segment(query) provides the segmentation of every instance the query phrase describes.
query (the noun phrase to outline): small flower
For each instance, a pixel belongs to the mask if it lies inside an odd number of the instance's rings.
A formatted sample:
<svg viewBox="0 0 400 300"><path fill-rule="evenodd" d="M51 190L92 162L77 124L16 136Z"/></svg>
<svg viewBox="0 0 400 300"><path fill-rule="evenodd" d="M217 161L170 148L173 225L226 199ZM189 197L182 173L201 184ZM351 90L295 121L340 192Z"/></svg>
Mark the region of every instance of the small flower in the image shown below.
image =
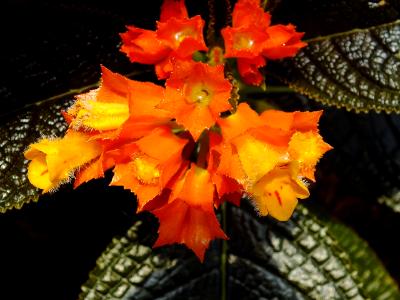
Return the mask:
<svg viewBox="0 0 400 300"><path fill-rule="evenodd" d="M127 163L116 164L114 171L114 176L111 185L118 185L130 190L136 194L138 198L138 211L142 210L146 204L160 194L180 168L183 162L182 155L182 151L188 140L180 138L173 134L169 127L159 127L148 135L138 140L134 144L137 148L132 150L130 159Z"/></svg>
<svg viewBox="0 0 400 300"><path fill-rule="evenodd" d="M199 16L189 18L184 4L184 0L174 1L176 0L165 0L162 6L160 20L157 24L157 31L152 31L139 28L130 25L127 32L120 34L123 42L121 51L127 54L131 61L146 64L154 64L156 69L156 73L159 79L164 79L168 78L172 69L172 61L177 58L183 60L190 60L194 52L203 50L207 50L203 37L204 20Z"/></svg>
<svg viewBox="0 0 400 300"><path fill-rule="evenodd" d="M227 239L226 235L221 229L213 209L214 188L210 178L209 172L192 164L190 168L181 178L179 183L175 186L167 204L151 212L159 219L160 224L159 231L159 236L154 247L176 243L182 243L194 251L198 258L203 262L205 250L208 248L210 241L216 238Z"/></svg>
<svg viewBox="0 0 400 300"><path fill-rule="evenodd" d="M191 133L196 141L204 129L210 128L218 118L220 113L229 110L231 107L229 100L232 87L229 81L224 78L223 65L211 66L200 62L178 61L174 66L174 70L166 83L166 93L164 101L159 106L159 108L169 111L175 118L178 124L183 125Z"/></svg>
<svg viewBox="0 0 400 300"><path fill-rule="evenodd" d="M83 133L70 131L61 139L43 139L33 144L31 144L24 154L26 159L31 160L28 167L28 178L31 183L38 188L43 189L43 193L56 189L61 184L70 180L73 175L74 171L97 157L101 154L101 146L95 141L89 141L89 136Z"/></svg>
<svg viewBox="0 0 400 300"><path fill-rule="evenodd" d="M216 174L233 179L242 186L245 192L251 196L257 209L261 215L269 214L279 220L287 220L292 213L297 203L297 199L303 199L308 197L308 190L303 180L305 178L314 180L315 166L322 155L332 147L324 142L318 132L317 125L321 112L300 112L288 113L272 110L268 110L259 116L246 103L241 103L235 113L228 117L219 119L218 124L221 130L221 136L220 141L210 143L213 154L213 162L217 156L219 165L214 167ZM214 176L215 183L218 184L219 177Z"/></svg>
<svg viewBox="0 0 400 300"><path fill-rule="evenodd" d="M232 27L226 27L221 32L225 42L225 57L237 57L238 70L244 82L250 85L260 85L264 79L258 69L266 65L266 59L279 59L294 56L306 43L300 41L304 33L296 33L294 25L278 25L270 26L270 22L271 16L260 7L260 1L254 0L239 0L234 7L233 14Z"/></svg>

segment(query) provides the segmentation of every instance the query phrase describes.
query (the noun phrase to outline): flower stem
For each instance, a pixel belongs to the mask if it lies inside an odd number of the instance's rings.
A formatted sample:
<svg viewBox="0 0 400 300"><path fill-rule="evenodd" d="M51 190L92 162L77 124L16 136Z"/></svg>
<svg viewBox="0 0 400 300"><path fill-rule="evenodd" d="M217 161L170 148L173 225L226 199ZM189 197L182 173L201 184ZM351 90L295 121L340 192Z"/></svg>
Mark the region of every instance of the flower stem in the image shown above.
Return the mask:
<svg viewBox="0 0 400 300"><path fill-rule="evenodd" d="M222 240L222 250L220 266L221 276L221 300L226 300L227 280L227 253L228 247L227 240ZM226 232L227 226L227 219L226 221L227 215L226 217L227 211L226 213L227 207L226 202L221 204L221 213L222 221L221 219L222 227L223 231Z"/></svg>
<svg viewBox="0 0 400 300"><path fill-rule="evenodd" d="M216 37L215 35L216 17L215 0L208 0L209 15L209 19L207 29L207 36L206 34L207 44L210 46L215 45Z"/></svg>

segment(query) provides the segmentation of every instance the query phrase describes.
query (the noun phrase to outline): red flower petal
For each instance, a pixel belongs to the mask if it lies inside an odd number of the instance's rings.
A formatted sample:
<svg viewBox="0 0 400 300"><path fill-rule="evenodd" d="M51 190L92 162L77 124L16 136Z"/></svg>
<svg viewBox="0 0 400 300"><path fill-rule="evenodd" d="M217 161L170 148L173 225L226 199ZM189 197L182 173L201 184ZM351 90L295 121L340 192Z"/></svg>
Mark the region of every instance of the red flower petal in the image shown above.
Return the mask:
<svg viewBox="0 0 400 300"><path fill-rule="evenodd" d="M204 211L203 210L189 205L180 199L176 199L176 200L159 209L153 211L152 213L159 219L160 225L158 232L159 236L153 247L159 247L167 244L180 243L184 244L195 253L201 262L204 260L205 250L208 248L210 241L216 238L228 239L224 232L221 229L214 212Z"/></svg>
<svg viewBox="0 0 400 300"><path fill-rule="evenodd" d="M188 18L188 13L185 5L185 1L183 0L164 0L164 1L161 7L160 22L165 22L172 18L183 19Z"/></svg>

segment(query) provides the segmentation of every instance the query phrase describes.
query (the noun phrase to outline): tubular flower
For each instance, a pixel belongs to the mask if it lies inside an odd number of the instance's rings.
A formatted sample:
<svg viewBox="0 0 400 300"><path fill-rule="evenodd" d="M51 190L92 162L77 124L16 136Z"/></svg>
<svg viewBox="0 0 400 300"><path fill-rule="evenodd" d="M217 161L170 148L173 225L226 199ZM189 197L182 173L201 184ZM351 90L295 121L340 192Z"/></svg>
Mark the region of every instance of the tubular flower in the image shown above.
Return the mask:
<svg viewBox="0 0 400 300"><path fill-rule="evenodd" d="M29 161L28 177L32 184L47 193L75 176L74 189L90 180L104 176L105 171L112 170L113 176L110 185L123 187L133 192L137 198L137 212L149 211L159 219L158 239L153 247L177 243L187 245L203 262L206 250L213 239L228 239L220 226L214 210L226 201L239 205L244 194L249 197L261 216L269 215L281 221L289 220L299 200L309 197L307 182L315 180L315 167L322 155L333 147L324 142L318 131L318 122L322 112L296 112L288 113L275 110L267 110L259 115L245 103L237 104L240 98L233 76L224 74L224 57L236 57L238 70L246 84L260 84L263 78L259 70L268 60L293 56L305 44L300 41L303 33L297 33L292 25L270 25L271 16L263 11L258 0L240 0L236 3L232 17L232 26L221 31L225 41L225 56L222 49L214 44L210 51L208 64L191 60L194 51L207 50L202 33L204 22L200 16L189 17L183 0L164 0L156 30L152 31L131 26L122 36L123 42L121 49L134 62L154 64L158 79L167 79L163 86L128 79L103 67L100 87L76 97L76 102L62 114L70 127L64 137L59 139L43 139L31 145L24 154Z"/></svg>
<svg viewBox="0 0 400 300"><path fill-rule="evenodd" d="M156 31L147 30L128 25L128 31L121 34L122 42L121 51L127 54L127 55L132 62L137 62L145 64L155 64L156 73L159 79L164 79L168 78L172 70L173 60L175 58L186 60L190 60L194 52L203 50L207 50L203 37L203 32L204 22L200 16L189 18L186 8L184 4L184 0L165 0L161 8L161 12L160 21L158 22Z"/></svg>
<svg viewBox="0 0 400 300"><path fill-rule="evenodd" d="M41 189L43 189L43 193L56 189L61 184L69 180L76 169L84 165L99 156L101 152L101 146L95 141L89 141L89 137L83 133L70 131L61 139L43 139L33 144L31 144L24 154L26 159L31 160L28 169L28 178L32 184Z"/></svg>
<svg viewBox="0 0 400 300"><path fill-rule="evenodd" d="M148 135L134 143L137 147L133 153L131 159L126 163L116 164L114 171L114 176L111 185L120 185L127 189L129 189L137 195L138 199L138 211L142 210L147 203L159 195L182 165L182 151L188 140L176 137L168 127L161 127L156 129Z"/></svg>
<svg viewBox="0 0 400 300"><path fill-rule="evenodd" d="M304 113L300 112L288 113L272 110L264 112L260 117L246 104L242 103L238 107L236 113L224 119L219 119L218 124L221 129L222 136L219 143L213 144L211 150L219 154L219 165L216 169L216 174L234 179L242 186L246 193L252 196L256 207L261 215L269 214L279 220L287 220L292 213L297 203L297 198L302 199L308 197L308 190L302 178L314 179L315 166L322 155L327 151L331 149L331 145L326 144L318 133L317 124L321 112Z"/></svg>
<svg viewBox="0 0 400 300"><path fill-rule="evenodd" d="M166 83L166 95L164 100L159 107L170 112L175 118L178 124L183 125L191 133L196 141L203 130L211 127L218 118L220 113L228 110L232 107L229 102L232 87L229 81L225 79L222 65L212 66L199 62L177 61L171 76Z"/></svg>
<svg viewBox="0 0 400 300"><path fill-rule="evenodd" d="M266 59L279 59L293 56L303 47L307 45L300 40L304 34L296 32L294 25L278 25L270 26L270 21L271 17L269 13L264 12L260 5L260 1L254 0L239 0L235 5L232 16L232 27L226 27L221 32L225 42L225 58L233 57L237 57L238 70L244 82L251 85L261 85L263 78L258 69L266 64Z"/></svg>
<svg viewBox="0 0 400 300"><path fill-rule="evenodd" d="M153 214L160 220L159 236L154 246L157 247L167 244L182 243L191 248L201 261L203 261L205 252L211 240L217 238L228 239L221 229L213 209L213 204L214 188L210 178L210 173L206 170L192 165L180 179L180 183L176 184L174 190L171 194L166 205L153 211Z"/></svg>

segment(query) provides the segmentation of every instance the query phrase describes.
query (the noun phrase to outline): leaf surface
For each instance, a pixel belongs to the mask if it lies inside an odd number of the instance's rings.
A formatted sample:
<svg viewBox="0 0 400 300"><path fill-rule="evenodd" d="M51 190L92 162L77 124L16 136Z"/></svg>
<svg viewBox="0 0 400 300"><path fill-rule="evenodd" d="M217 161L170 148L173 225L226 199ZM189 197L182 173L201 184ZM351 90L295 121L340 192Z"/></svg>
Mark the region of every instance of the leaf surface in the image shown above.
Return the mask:
<svg viewBox="0 0 400 300"><path fill-rule="evenodd" d="M272 63L272 73L276 73L296 91L325 104L341 107L358 112L377 111L400 112L400 21L361 30L356 30L310 40L308 46L299 52L297 56L290 60L286 60L279 64Z"/></svg>
<svg viewBox="0 0 400 300"><path fill-rule="evenodd" d="M341 225L334 225L318 217L302 206L298 208L293 218L287 222L278 222L268 218L260 218L249 208L229 207L227 220L230 239L226 247L221 246L221 242L214 242L206 255L205 264L200 264L191 253L179 246L165 247L152 252L150 247L142 245L138 236L143 231L149 233L149 224L135 225L124 238L115 239L99 259L96 267L82 288L81 299L221 299L222 291L227 299L399 299L400 295L398 289L374 255L365 266L360 262L371 254L366 244L351 231ZM226 265L221 263L226 257ZM370 273L371 268L376 269Z"/></svg>

